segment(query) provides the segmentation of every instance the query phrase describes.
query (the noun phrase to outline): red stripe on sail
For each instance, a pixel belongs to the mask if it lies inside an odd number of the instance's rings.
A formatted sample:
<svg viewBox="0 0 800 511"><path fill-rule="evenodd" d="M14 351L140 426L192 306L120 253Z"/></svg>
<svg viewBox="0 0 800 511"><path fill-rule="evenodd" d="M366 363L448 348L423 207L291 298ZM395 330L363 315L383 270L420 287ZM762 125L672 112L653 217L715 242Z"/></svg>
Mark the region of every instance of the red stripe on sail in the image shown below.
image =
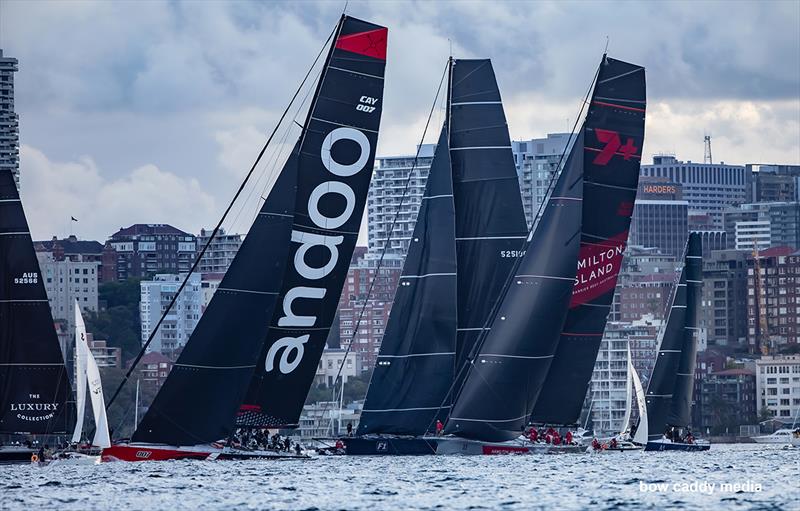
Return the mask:
<svg viewBox="0 0 800 511"><path fill-rule="evenodd" d="M383 28L357 33L340 36L336 42L336 48L351 52L384 60L386 60L386 53L388 28Z"/></svg>
<svg viewBox="0 0 800 511"><path fill-rule="evenodd" d="M618 108L625 110L641 112L646 112L646 110L644 109L633 107L626 106L610 103L598 101L594 100L592 103L597 105Z"/></svg>

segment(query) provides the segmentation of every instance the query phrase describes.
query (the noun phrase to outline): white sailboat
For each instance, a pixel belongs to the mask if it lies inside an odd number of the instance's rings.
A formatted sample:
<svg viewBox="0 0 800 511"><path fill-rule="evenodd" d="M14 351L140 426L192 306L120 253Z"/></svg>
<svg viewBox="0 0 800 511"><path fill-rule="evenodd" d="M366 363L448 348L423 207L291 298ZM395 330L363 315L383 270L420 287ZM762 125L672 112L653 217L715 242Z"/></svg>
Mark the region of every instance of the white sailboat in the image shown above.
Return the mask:
<svg viewBox="0 0 800 511"><path fill-rule="evenodd" d="M630 346L628 346L627 353L627 359L626 408L624 418L621 424L621 429L619 434L614 437L608 442L603 444L606 447L599 449L593 446L588 448L589 451L618 451L641 450L647 438L647 422L643 387L642 389L641 381L633 365L631 355ZM630 421L632 413L632 405L634 396L635 396L639 414L640 420L639 426L633 434ZM642 443L637 442L637 438L641 439L641 435L644 435Z"/></svg>
<svg viewBox="0 0 800 511"><path fill-rule="evenodd" d="M72 442L79 445L82 437L86 405L86 393L88 388L95 424L95 433L91 444L92 448L105 448L111 445L101 378L98 365L88 345L85 324L81 313L79 303L75 300L75 325L76 372L76 404L77 414L75 427L72 438ZM56 461L63 462L99 462L100 457L87 455L79 452L66 452Z"/></svg>

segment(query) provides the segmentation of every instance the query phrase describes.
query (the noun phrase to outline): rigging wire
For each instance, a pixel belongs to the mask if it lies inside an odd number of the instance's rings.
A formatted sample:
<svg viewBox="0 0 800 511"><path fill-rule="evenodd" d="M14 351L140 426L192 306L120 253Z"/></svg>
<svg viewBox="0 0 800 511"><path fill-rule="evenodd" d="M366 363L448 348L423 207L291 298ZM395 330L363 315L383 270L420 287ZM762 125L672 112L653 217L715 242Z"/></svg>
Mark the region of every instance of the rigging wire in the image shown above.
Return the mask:
<svg viewBox="0 0 800 511"><path fill-rule="evenodd" d="M466 382L465 370L468 373L474 359L480 351L489 334L489 327L499 312L500 307L514 280L516 272L524 257L517 257L485 322L479 336L465 362L458 370L448 391L433 417L426 430L429 430L455 389L456 383L460 381L461 385L455 394L454 403ZM557 166L558 170L551 179L543 201L540 205L526 237L521 246L520 251L525 250L542 217L547 203L557 180L563 170L564 158L571 150L577 137L575 133L598 77L602 63L605 59L605 54L598 67L581 104L579 112L573 125L569 140L559 159ZM528 417L532 411L526 413Z"/></svg>
<svg viewBox="0 0 800 511"><path fill-rule="evenodd" d="M202 258L215 238L227 216L244 189L285 118L295 100L302 89L335 33L340 29L341 23L338 23L334 29L329 35L309 69L305 75L286 108L281 115L275 127L262 148L253 164L205 244L196 258L192 266L176 292L163 312L160 318L151 332L139 353L107 404L105 410L109 409L136 368L166 317L169 313L194 272L197 268Z"/></svg>
<svg viewBox="0 0 800 511"><path fill-rule="evenodd" d="M376 282L378 280L385 256L392 240L391 237L400 216L402 207L407 196L411 181L415 176L420 153L429 127L431 119L435 111L443 83L448 70L450 66L450 60L448 60L439 83L424 129L413 160L411 168L406 179L402 194L388 231L380 257L375 267L375 272L368 289L357 320L354 327L352 336L343 356L336 375L333 381L335 385L341 375L346 360L348 355L351 350L367 307L371 295ZM327 403L323 409L323 416L327 408Z"/></svg>

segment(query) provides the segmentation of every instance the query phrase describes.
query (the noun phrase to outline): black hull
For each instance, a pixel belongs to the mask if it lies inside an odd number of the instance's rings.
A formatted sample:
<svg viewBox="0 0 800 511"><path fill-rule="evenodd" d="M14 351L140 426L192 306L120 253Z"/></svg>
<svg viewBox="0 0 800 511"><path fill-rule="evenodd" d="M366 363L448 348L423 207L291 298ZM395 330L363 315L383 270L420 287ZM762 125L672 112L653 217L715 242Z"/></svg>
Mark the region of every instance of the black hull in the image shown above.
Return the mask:
<svg viewBox="0 0 800 511"><path fill-rule="evenodd" d="M356 437L347 437L341 439L345 445L346 455L432 455L436 453L438 443L436 439L432 438L412 437L408 438L396 437L378 437L374 438Z"/></svg>
<svg viewBox="0 0 800 511"><path fill-rule="evenodd" d="M0 448L0 465L5 464L12 464L31 463L32 456L37 452L33 449L19 448Z"/></svg>
<svg viewBox="0 0 800 511"><path fill-rule="evenodd" d="M689 452L706 451L710 449L710 444L694 444L678 443L656 442L648 442L643 450L647 452L656 451L684 451Z"/></svg>

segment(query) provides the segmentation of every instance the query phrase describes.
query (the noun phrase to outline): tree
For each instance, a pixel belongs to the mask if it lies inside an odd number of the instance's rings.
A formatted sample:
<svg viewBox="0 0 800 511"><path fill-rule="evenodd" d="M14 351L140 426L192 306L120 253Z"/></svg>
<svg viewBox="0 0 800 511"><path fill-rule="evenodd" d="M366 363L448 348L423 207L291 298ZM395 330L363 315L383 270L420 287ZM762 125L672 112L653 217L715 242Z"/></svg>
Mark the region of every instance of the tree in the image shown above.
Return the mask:
<svg viewBox="0 0 800 511"><path fill-rule="evenodd" d="M131 358L138 354L141 348L141 333L139 309L140 293L138 279L130 279L123 282L113 282L101 284L98 289L98 296L100 301L105 303L105 309L95 313L90 311L85 315L87 330L93 334L97 339L106 339L109 346L122 348L123 360Z"/></svg>

